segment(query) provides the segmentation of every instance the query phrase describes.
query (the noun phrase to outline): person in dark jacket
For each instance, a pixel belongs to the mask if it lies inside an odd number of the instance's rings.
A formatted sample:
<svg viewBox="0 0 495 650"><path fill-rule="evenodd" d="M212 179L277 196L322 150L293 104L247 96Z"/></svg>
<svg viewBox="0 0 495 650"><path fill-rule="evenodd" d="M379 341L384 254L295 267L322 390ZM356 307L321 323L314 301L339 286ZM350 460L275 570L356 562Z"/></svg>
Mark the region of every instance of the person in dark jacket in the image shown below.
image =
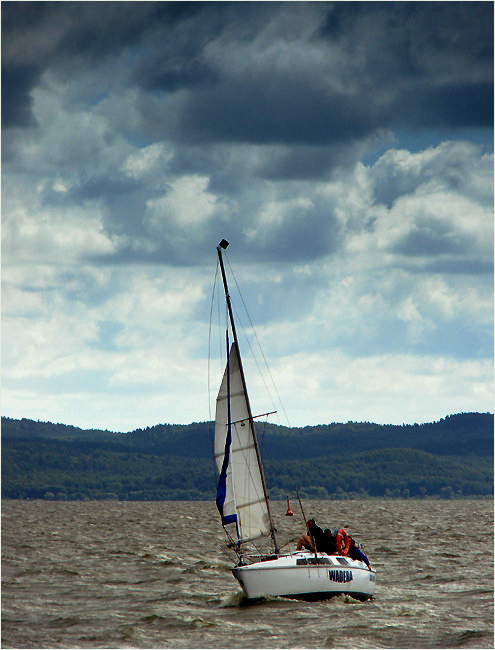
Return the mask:
<svg viewBox="0 0 495 650"><path fill-rule="evenodd" d="M337 549L336 538L333 534L331 530L327 528L324 531L324 546L323 551L330 555L337 553Z"/></svg>
<svg viewBox="0 0 495 650"><path fill-rule="evenodd" d="M303 547L314 552L316 544L316 551L323 551L326 544L326 538L322 529L316 524L314 519L307 520L307 527L308 533L298 540L297 550L301 550Z"/></svg>
<svg viewBox="0 0 495 650"><path fill-rule="evenodd" d="M356 544L354 539L350 536L350 541L348 555L351 559L355 560L359 560L363 562L370 568L370 563L368 559L364 553L360 550Z"/></svg>

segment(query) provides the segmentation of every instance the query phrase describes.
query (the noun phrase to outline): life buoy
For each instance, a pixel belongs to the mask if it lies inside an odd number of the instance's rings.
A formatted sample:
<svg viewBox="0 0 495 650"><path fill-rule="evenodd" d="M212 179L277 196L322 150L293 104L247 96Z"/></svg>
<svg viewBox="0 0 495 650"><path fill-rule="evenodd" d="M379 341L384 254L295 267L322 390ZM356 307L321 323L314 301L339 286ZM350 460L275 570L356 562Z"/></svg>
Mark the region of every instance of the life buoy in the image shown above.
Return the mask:
<svg viewBox="0 0 495 650"><path fill-rule="evenodd" d="M344 529L339 529L336 536L336 543L337 549L339 554L346 556L348 554L350 542L350 537Z"/></svg>

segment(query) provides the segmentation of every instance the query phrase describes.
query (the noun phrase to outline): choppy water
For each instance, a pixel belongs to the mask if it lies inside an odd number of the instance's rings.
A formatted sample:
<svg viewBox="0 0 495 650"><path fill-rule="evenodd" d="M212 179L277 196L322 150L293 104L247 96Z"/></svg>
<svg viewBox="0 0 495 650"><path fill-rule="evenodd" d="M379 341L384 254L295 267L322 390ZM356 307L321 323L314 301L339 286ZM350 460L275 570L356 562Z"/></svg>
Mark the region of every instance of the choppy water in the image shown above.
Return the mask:
<svg viewBox="0 0 495 650"><path fill-rule="evenodd" d="M418 501L369 500L341 502L316 501L305 504L306 513L325 526L343 526L363 544L377 573L375 600L363 604L343 597L313 604L274 598L247 605L230 571L231 565L218 548L224 540L214 504L195 502L2 502L2 647L7 648L296 648L414 648L493 648L493 501ZM284 517L286 503L273 503L280 534L300 534L303 526L302 516Z"/></svg>

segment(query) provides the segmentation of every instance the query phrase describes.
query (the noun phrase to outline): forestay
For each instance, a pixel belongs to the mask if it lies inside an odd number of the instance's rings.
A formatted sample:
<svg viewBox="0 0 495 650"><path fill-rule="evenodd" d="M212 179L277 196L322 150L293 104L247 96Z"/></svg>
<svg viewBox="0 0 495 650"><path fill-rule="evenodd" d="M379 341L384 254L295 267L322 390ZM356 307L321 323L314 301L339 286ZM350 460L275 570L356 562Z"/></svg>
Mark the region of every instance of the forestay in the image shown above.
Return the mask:
<svg viewBox="0 0 495 650"><path fill-rule="evenodd" d="M217 399L215 429L215 458L220 476L217 493L217 505L221 515L223 525L235 523L240 542L258 538L270 532L270 522L254 440L254 432L242 379L237 344L231 346L229 357ZM230 393L230 419L229 416L229 391Z"/></svg>

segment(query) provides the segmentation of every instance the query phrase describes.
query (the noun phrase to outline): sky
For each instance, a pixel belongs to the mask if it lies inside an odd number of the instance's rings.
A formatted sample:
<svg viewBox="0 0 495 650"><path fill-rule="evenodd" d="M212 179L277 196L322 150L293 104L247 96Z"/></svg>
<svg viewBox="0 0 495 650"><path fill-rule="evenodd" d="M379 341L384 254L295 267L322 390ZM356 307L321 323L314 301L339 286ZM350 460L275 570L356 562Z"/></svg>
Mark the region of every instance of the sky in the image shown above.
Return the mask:
<svg viewBox="0 0 495 650"><path fill-rule="evenodd" d="M2 2L2 415L119 431L165 423L209 421L222 371L217 333L210 336L210 312L224 314L213 296L219 240L228 239L227 260L251 318L243 321L242 301L236 303L247 342L240 341L254 414L272 410L265 383L280 412L269 420L294 427L352 420L394 424L432 422L454 413L493 410L493 6L491 2ZM263 380L249 351L258 341L270 372Z"/></svg>

